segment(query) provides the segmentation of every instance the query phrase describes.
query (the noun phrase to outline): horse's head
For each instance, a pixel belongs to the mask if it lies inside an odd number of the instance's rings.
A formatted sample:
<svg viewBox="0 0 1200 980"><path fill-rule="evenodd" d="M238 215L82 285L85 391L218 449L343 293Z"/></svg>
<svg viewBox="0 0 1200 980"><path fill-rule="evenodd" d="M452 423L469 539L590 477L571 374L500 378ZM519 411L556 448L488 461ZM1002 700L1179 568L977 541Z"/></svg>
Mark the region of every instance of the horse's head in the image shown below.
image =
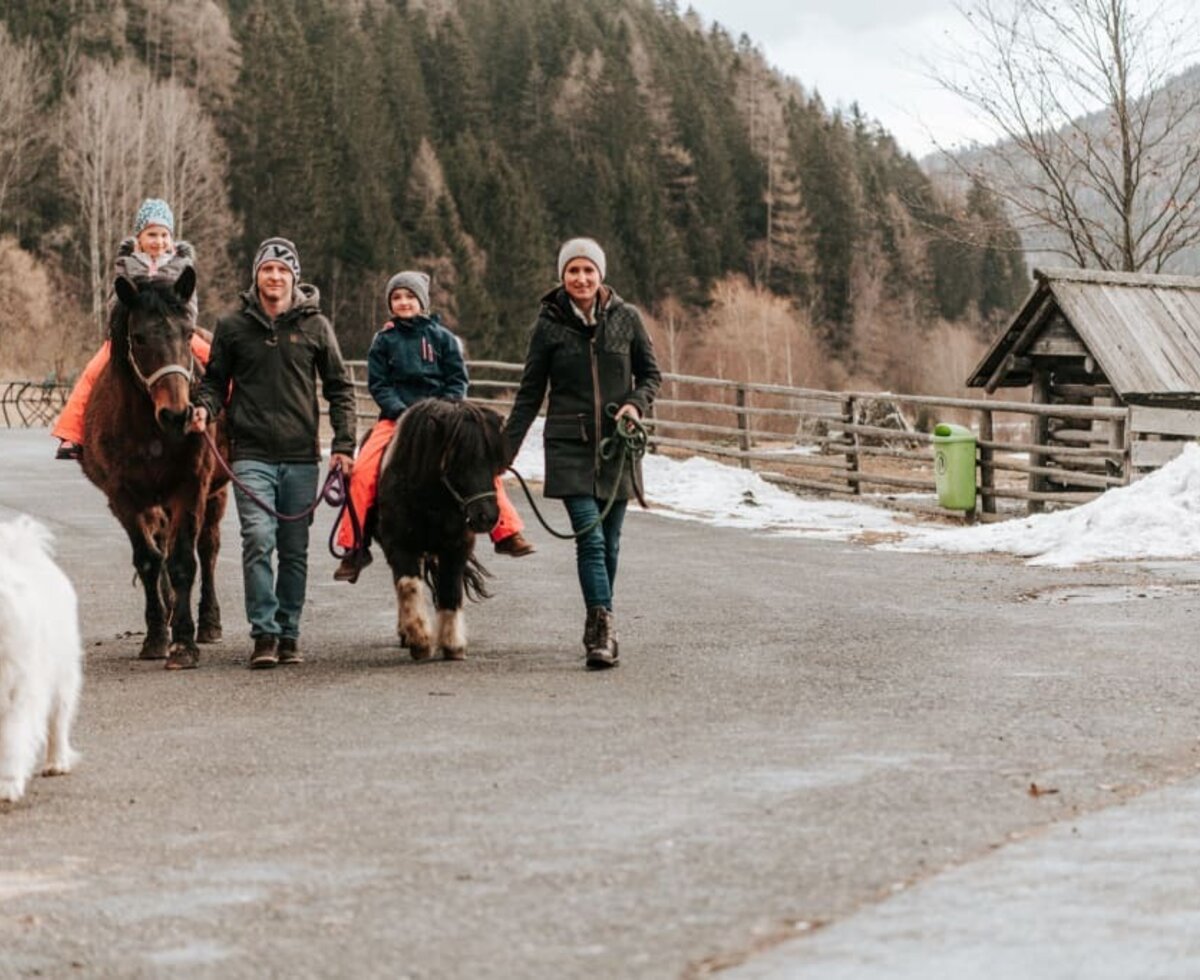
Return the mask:
<svg viewBox="0 0 1200 980"><path fill-rule="evenodd" d="M116 279L115 290L119 302L112 319L113 364L120 364L134 382L144 388L153 403L156 422L166 432L182 433L190 414L190 389L193 377L194 365L190 344L196 326L187 306L195 288L195 271L187 266L175 281L152 279L135 282L123 276Z"/></svg>
<svg viewBox="0 0 1200 980"><path fill-rule="evenodd" d="M458 508L471 531L488 532L500 518L493 480L504 469L505 453L500 418L495 412L466 402L426 399L405 410L396 439L396 454L389 466L404 474L411 485L427 487L430 494L440 487L444 499Z"/></svg>
<svg viewBox="0 0 1200 980"><path fill-rule="evenodd" d="M462 510L468 527L478 533L489 532L500 518L495 489L495 479L504 468L506 458L500 416L490 409L464 402L452 402L455 413L450 423L442 463L443 483Z"/></svg>

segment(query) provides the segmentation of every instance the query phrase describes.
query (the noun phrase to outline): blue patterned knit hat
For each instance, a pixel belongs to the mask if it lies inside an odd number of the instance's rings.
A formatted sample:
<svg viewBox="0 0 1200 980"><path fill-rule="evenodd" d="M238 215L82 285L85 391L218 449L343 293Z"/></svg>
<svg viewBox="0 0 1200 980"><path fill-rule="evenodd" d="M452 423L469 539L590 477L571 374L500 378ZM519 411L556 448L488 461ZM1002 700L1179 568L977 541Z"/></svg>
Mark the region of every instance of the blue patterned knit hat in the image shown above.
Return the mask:
<svg viewBox="0 0 1200 980"><path fill-rule="evenodd" d="M170 207L163 199L146 199L141 204L136 214L134 222L134 235L140 234L147 227L153 225L165 227L169 232L174 233L174 220L173 213Z"/></svg>

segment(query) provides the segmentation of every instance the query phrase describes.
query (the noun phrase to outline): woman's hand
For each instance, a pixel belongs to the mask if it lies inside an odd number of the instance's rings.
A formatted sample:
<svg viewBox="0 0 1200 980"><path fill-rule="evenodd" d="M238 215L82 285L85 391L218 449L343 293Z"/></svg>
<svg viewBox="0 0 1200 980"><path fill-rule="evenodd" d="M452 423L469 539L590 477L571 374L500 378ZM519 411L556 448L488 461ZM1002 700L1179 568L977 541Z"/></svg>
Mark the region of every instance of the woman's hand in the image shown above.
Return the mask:
<svg viewBox="0 0 1200 980"><path fill-rule="evenodd" d="M614 421L619 424L622 418L628 419L635 423L641 422L641 413L637 406L631 403L625 403L618 409L614 415Z"/></svg>

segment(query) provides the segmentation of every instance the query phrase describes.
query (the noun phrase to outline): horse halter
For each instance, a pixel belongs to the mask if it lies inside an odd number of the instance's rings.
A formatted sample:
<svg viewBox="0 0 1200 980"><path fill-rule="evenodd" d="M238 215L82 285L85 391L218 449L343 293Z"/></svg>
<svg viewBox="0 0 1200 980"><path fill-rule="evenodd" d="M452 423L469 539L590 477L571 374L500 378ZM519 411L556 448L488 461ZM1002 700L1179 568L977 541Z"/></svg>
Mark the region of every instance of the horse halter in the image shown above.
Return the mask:
<svg viewBox="0 0 1200 980"><path fill-rule="evenodd" d="M189 350L189 366L185 367L178 364L168 364L161 367L147 377L140 368L134 355L132 337L127 336L127 359L135 376L149 393L155 384L164 378L173 374L180 374L187 378L190 384L195 375L195 355Z"/></svg>
<svg viewBox="0 0 1200 980"><path fill-rule="evenodd" d="M494 487L490 490L477 493L464 498L453 486L444 470L441 475L441 482L465 514L470 505L480 500L497 497Z"/></svg>
<svg viewBox="0 0 1200 980"><path fill-rule="evenodd" d="M447 466L450 449L454 444L462 423L461 418L456 421L455 426L449 437L439 465L441 482L465 515L470 505L478 501L497 496L494 485L489 490L473 494L464 498L451 483L447 474Z"/></svg>

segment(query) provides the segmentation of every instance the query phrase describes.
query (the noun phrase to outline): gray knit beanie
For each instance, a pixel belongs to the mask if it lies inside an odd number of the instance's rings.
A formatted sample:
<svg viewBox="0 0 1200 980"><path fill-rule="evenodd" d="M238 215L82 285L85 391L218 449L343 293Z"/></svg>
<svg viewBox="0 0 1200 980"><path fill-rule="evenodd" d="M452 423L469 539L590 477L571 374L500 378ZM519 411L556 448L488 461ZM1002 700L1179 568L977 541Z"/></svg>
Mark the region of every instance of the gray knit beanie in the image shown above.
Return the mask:
<svg viewBox="0 0 1200 980"><path fill-rule="evenodd" d="M300 280L301 267L296 246L290 241L281 237L271 237L260 243L253 262L253 280L257 283L257 276L260 266L268 261L278 261L289 267L296 282Z"/></svg>
<svg viewBox="0 0 1200 980"><path fill-rule="evenodd" d="M604 251L594 239L584 237L570 239L561 246L558 256L558 280L562 280L566 265L574 258L586 258L596 266L602 281L606 276L606 259Z"/></svg>
<svg viewBox="0 0 1200 980"><path fill-rule="evenodd" d="M398 288L406 289L416 296L420 304L421 312L428 313L430 308L430 277L425 273L418 271L406 270L398 273L391 277L386 286L385 301L390 313L392 293Z"/></svg>

